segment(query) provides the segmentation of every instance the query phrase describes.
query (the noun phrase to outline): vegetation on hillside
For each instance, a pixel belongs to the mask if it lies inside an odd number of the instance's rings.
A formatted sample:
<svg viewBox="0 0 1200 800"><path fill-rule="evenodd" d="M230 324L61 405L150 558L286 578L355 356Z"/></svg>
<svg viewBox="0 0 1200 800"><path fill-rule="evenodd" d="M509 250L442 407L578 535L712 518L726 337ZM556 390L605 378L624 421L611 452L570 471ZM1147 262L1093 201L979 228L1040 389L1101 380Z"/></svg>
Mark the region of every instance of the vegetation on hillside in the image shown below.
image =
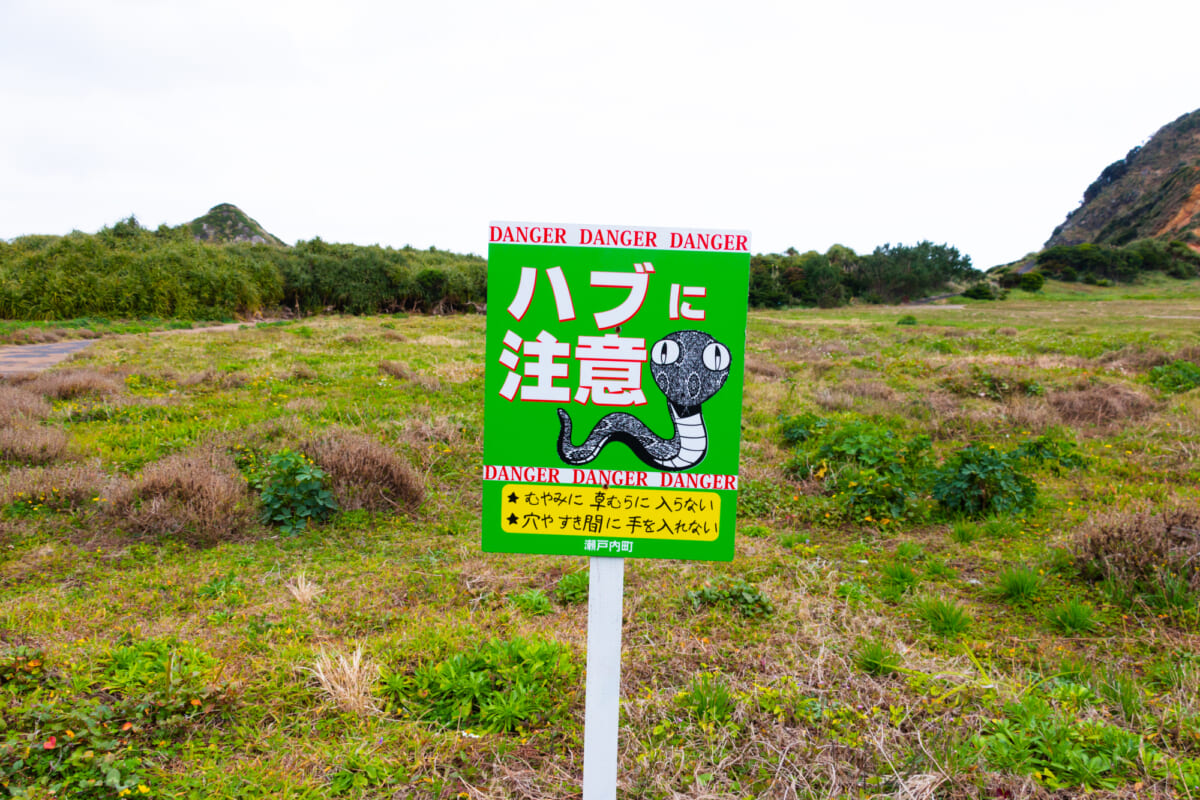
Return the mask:
<svg viewBox="0 0 1200 800"><path fill-rule="evenodd" d="M751 313L747 338L736 559L729 563L627 561L618 782L622 796L662 800L681 797L830 798L1174 798L1200 795L1200 466L1200 337L1177 318L1194 314L1200 282L1162 282L1136 291L1054 283L1078 295L1047 313L1043 297L1015 293L1008 303L908 309L912 325L884 307ZM484 321L481 316L315 316L212 335L101 340L62 369L0 381L0 795L93 798L577 798L582 768L587 560L480 552L479 541Z"/></svg>
<svg viewBox="0 0 1200 800"><path fill-rule="evenodd" d="M1133 147L1124 157L1108 165L1085 191L1081 205L1071 212L1046 243L1047 248L1088 243L1121 246L1142 239L1178 240L1200 246L1200 109L1181 116L1158 131L1143 145Z"/></svg>

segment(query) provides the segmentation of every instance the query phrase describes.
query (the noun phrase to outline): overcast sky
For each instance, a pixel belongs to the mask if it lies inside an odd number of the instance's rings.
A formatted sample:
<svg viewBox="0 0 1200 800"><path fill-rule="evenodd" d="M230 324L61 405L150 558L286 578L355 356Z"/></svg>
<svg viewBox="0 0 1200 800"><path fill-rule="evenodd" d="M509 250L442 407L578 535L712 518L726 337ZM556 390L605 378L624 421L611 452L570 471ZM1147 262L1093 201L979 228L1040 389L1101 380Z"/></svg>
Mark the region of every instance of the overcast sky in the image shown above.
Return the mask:
<svg viewBox="0 0 1200 800"><path fill-rule="evenodd" d="M1200 2L1181 1L839 2L369 2L365 0L177 3L165 0L0 0L0 237L99 229L133 213L146 226L183 224L220 202L232 202L288 243L306 239L486 252L487 223L492 219L748 229L754 252L818 249L840 242L862 253L884 243L947 242L985 268L1037 250L1103 168L1176 117L1200 107L1195 51Z"/></svg>

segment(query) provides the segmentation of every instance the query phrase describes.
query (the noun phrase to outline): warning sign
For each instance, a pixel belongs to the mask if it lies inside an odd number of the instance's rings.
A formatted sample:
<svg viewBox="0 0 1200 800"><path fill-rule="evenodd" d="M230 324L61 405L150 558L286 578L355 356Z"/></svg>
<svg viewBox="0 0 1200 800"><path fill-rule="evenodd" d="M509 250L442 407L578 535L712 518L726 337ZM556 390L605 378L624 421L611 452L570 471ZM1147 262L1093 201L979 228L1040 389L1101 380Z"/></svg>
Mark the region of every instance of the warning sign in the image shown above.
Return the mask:
<svg viewBox="0 0 1200 800"><path fill-rule="evenodd" d="M714 541L719 536L721 497L717 492L693 492L658 490L601 489L549 486L538 484L509 484L502 489L501 524L504 532L561 535L602 535L635 539L662 539L676 541Z"/></svg>
<svg viewBox="0 0 1200 800"><path fill-rule="evenodd" d="M490 227L488 312L485 393L483 550L488 551L728 560L733 556L750 240L746 232L634 227L494 223Z"/></svg>

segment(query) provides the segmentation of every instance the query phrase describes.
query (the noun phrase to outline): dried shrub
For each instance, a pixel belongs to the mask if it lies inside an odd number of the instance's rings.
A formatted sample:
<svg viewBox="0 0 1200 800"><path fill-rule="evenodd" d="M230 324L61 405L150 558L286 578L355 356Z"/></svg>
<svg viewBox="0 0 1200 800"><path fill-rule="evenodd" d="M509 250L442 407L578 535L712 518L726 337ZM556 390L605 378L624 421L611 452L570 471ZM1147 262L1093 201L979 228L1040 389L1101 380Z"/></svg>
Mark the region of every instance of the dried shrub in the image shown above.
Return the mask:
<svg viewBox="0 0 1200 800"><path fill-rule="evenodd" d="M1162 365L1171 362L1171 357L1166 352L1158 349L1143 350L1139 347L1128 345L1118 350L1107 352L1098 357L1097 362L1102 367L1123 372L1143 372L1153 367Z"/></svg>
<svg viewBox="0 0 1200 800"><path fill-rule="evenodd" d="M18 425L10 427L0 428L0 459L21 463L27 465L44 465L60 459L65 455L69 441L67 434L60 430L34 425Z"/></svg>
<svg viewBox="0 0 1200 800"><path fill-rule="evenodd" d="M1017 329L1010 327L1004 327L996 330L997 335L1012 337L1018 335Z"/></svg>
<svg viewBox="0 0 1200 800"><path fill-rule="evenodd" d="M124 530L133 533L175 536L194 545L206 546L236 538L246 530L254 516L247 485L231 458L214 448L202 448L170 456L147 466L133 484L117 494L109 508L109 513Z"/></svg>
<svg viewBox="0 0 1200 800"><path fill-rule="evenodd" d="M211 385L218 388L225 389L237 388L243 386L247 381L246 377L239 373L231 373L213 369L207 369L199 373L194 373L179 379L177 383L182 387L187 387L201 385Z"/></svg>
<svg viewBox="0 0 1200 800"><path fill-rule="evenodd" d="M451 362L442 362L435 366L435 371L438 378L453 384L460 384L483 376L483 368L481 364L471 362L453 361Z"/></svg>
<svg viewBox="0 0 1200 800"><path fill-rule="evenodd" d="M1020 398L1014 397L1005 402L1004 412L1011 425L1019 430L1040 433L1060 424L1061 420L1058 415L1044 398Z"/></svg>
<svg viewBox="0 0 1200 800"><path fill-rule="evenodd" d="M378 365L378 370L398 380L416 384L429 391L438 391L441 387L440 382L436 377L415 372L402 362L383 360Z"/></svg>
<svg viewBox="0 0 1200 800"><path fill-rule="evenodd" d="M36 420L46 417L50 412L50 406L42 396L16 386L0 385L0 424L8 424L16 420Z"/></svg>
<svg viewBox="0 0 1200 800"><path fill-rule="evenodd" d="M1071 550L1081 574L1087 579L1095 581L1111 580L1134 590L1153 590L1166 577L1186 581L1191 591L1200 591L1200 508L1176 507L1163 510L1145 508L1128 511L1116 511L1094 516L1076 532L1071 543Z"/></svg>
<svg viewBox="0 0 1200 800"><path fill-rule="evenodd" d="M60 371L43 373L27 384L29 390L53 399L64 400L86 395L107 395L119 393L123 387L115 377L89 369L72 369Z"/></svg>
<svg viewBox="0 0 1200 800"><path fill-rule="evenodd" d="M773 379L784 378L787 374L787 370L783 367L773 362L754 354L747 354L745 363L746 371L757 376Z"/></svg>
<svg viewBox="0 0 1200 800"><path fill-rule="evenodd" d="M385 330L381 335L383 339L398 342L405 342L409 341L408 337L398 332L390 330Z"/></svg>
<svg viewBox="0 0 1200 800"><path fill-rule="evenodd" d="M1155 402L1147 396L1134 390L1114 384L1109 384L1053 393L1046 399L1064 421L1070 424L1090 424L1102 426L1142 418L1154 410Z"/></svg>
<svg viewBox="0 0 1200 800"><path fill-rule="evenodd" d="M308 381L314 381L319 378L319 374L311 367L305 364L298 364L292 369L290 377L295 380Z"/></svg>
<svg viewBox="0 0 1200 800"><path fill-rule="evenodd" d="M285 406L288 410L312 416L318 416L326 409L326 403L314 398L303 397L290 400Z"/></svg>
<svg viewBox="0 0 1200 800"><path fill-rule="evenodd" d="M1183 348L1176 353L1172 360L1188 361L1195 364L1200 365L1200 345L1194 345Z"/></svg>
<svg viewBox="0 0 1200 800"><path fill-rule="evenodd" d="M350 430L334 427L303 443L300 448L326 471L332 484L332 491L340 507L347 510L364 509L375 511L400 510L412 513L418 508L424 496L424 482L420 475L397 453L373 438Z"/></svg>
<svg viewBox="0 0 1200 800"><path fill-rule="evenodd" d="M839 389L821 388L814 393L814 402L823 409L830 411L845 411L854 407L854 397L848 393Z"/></svg>
<svg viewBox="0 0 1200 800"><path fill-rule="evenodd" d="M38 502L56 511L73 510L92 507L109 502L110 495L119 484L117 479L107 474L97 462L17 469L10 472L0 494L0 503L5 505L24 500Z"/></svg>
<svg viewBox="0 0 1200 800"><path fill-rule="evenodd" d="M889 401L895 397L895 392L885 384L879 381L868 380L866 381L854 381L843 384L840 388L851 396L873 400Z"/></svg>

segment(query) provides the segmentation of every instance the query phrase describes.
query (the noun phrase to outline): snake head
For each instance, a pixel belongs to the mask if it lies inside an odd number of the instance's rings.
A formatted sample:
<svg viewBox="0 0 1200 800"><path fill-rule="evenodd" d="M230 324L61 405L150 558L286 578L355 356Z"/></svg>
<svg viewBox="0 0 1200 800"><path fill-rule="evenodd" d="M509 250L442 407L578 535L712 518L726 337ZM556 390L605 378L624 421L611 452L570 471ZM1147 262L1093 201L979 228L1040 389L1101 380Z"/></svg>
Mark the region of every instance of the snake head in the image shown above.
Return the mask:
<svg viewBox="0 0 1200 800"><path fill-rule="evenodd" d="M682 409L696 408L709 399L724 385L729 373L731 358L729 349L706 333L693 330L683 330L670 333L652 346L650 356L650 369L656 384L670 402Z"/></svg>

